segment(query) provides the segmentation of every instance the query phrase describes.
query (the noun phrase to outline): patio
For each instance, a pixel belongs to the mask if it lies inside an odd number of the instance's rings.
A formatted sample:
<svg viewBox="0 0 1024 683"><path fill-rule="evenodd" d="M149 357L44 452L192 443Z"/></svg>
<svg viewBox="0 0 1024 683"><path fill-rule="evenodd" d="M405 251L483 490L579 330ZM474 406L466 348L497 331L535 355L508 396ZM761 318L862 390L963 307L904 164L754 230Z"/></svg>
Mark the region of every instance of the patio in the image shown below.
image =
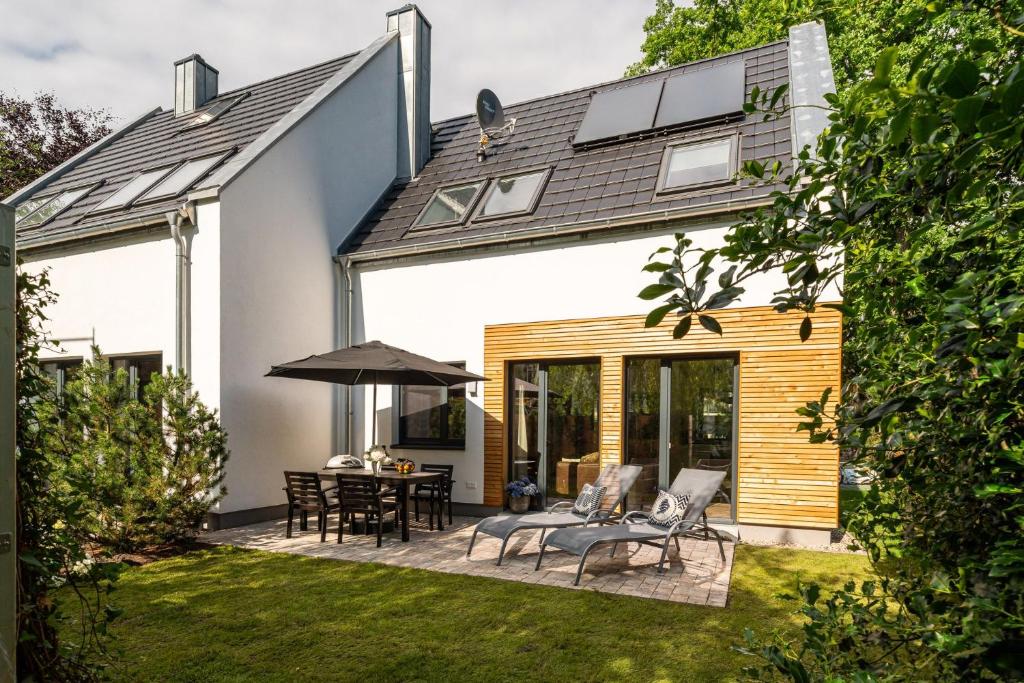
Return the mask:
<svg viewBox="0 0 1024 683"><path fill-rule="evenodd" d="M320 543L314 520L310 520L310 531L294 533L291 539L285 538L285 519L205 533L200 539L207 543L332 559L423 569L447 573L489 577L516 582L571 588L578 561L577 557L550 549L540 571L534 571L540 531L526 531L516 534L510 542L502 566L495 565L500 542L489 537L479 537L470 559L465 556L472 530L479 518L458 516L441 532L428 530L425 521L410 523L410 542L402 543L397 533L386 534L382 547L377 549L375 536L345 534L343 544L336 544L337 518L333 514L328 522L328 542ZM595 552L588 560L582 583L577 589L656 599L665 601L724 607L727 601L734 555L734 543L725 543L726 560L723 564L715 542L696 539L680 539L681 552L669 551L669 567L663 576L656 571L660 551L651 547L631 545L628 550L621 546L613 559L606 552Z"/></svg>

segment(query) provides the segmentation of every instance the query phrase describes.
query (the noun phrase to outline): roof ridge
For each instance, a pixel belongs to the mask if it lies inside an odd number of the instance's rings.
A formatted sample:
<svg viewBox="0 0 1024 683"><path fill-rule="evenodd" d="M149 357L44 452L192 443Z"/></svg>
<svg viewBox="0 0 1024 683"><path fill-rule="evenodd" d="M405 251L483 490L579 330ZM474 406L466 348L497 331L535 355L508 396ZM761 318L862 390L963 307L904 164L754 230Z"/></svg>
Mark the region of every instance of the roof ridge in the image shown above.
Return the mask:
<svg viewBox="0 0 1024 683"><path fill-rule="evenodd" d="M219 93L210 101L229 95L240 94L241 91L245 91L278 80L284 79L293 76L325 66L333 62L353 58L359 54L362 50L356 50L356 51L322 61L281 74L263 79L258 81L237 87L231 90ZM340 69L344 65L339 65Z"/></svg>
<svg viewBox="0 0 1024 683"><path fill-rule="evenodd" d="M574 94L619 83L623 83L707 62L715 61L744 53L784 44L789 42L788 38L778 40L698 60L676 65L664 67L633 76L610 80L560 92L536 97L511 103L503 106L505 110L540 101ZM471 118L475 115L471 112L469 113L432 122L431 127L437 127L464 119Z"/></svg>

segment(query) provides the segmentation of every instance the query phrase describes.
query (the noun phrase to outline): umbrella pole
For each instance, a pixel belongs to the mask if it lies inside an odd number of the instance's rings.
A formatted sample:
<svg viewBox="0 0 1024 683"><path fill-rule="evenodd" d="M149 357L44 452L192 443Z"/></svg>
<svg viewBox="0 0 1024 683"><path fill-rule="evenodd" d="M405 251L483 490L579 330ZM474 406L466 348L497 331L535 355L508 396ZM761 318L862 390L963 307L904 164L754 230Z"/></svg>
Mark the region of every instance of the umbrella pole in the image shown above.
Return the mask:
<svg viewBox="0 0 1024 683"><path fill-rule="evenodd" d="M377 395L376 372L375 373L375 379L373 387L373 402L372 425L372 439L371 448L377 445L376 434L376 419Z"/></svg>

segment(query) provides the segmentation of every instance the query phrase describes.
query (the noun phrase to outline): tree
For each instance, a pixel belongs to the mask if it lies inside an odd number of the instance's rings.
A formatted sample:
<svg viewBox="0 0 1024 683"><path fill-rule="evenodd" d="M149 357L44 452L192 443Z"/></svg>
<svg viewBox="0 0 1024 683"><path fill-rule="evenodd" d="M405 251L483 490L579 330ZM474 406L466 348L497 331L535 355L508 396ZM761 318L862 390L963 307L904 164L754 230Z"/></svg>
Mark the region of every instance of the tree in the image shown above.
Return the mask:
<svg viewBox="0 0 1024 683"><path fill-rule="evenodd" d="M83 503L85 532L92 543L121 552L133 552L153 545L186 542L198 532L211 505L223 498L227 437L216 416L199 399L185 373L152 374L140 395L123 368L114 372L96 348L93 361L85 363L67 385L59 402L51 403L54 427L46 434L45 447L58 464L55 481L69 492L87 489L91 494Z"/></svg>
<svg viewBox="0 0 1024 683"><path fill-rule="evenodd" d="M1024 182L1024 66L1021 49L1024 9L1021 2L968 1L953 3L908 1L887 31L914 39L879 50L870 76L852 79L845 93L829 98L830 124L814 149L804 149L792 170L747 162L744 173L773 182L784 172L787 190L774 193L771 207L746 216L731 229L722 248L697 252L683 234L646 266L659 277L641 296L664 301L648 316L649 325L678 314L675 335L686 335L693 320L726 336L713 311L738 300L748 277L781 267L789 285L775 300L777 310L813 312L820 306L837 306L844 312L846 373L843 386L801 409L812 442L832 441L880 476L850 529L868 553L879 578L824 595L818 586L801 586L806 621L800 642L772 641L749 633L746 651L763 658L753 675L801 680L1019 680L1024 674L1024 298ZM786 116L785 91L753 94L747 112ZM844 304L822 303L820 296L844 275ZM809 317L800 333L805 339L814 333ZM845 252L845 274L832 255Z"/></svg>
<svg viewBox="0 0 1024 683"><path fill-rule="evenodd" d="M17 276L16 367L17 395L17 533L18 567L17 594L18 643L17 660L19 680L54 681L93 680L98 672L92 655L103 649L100 637L117 612L105 602L120 569L117 564L96 561L86 553L88 538L84 533L86 518L85 505L92 491L86 486L54 486L57 464L43 445L48 434L57 427L52 406L53 385L39 365L39 351L50 344L42 329L45 307L55 300L46 274L33 275L20 270ZM80 628L60 628L73 620Z"/></svg>
<svg viewBox="0 0 1024 683"><path fill-rule="evenodd" d="M6 197L58 165L109 133L110 114L104 111L68 108L59 104L52 93L40 93L31 101L0 93L0 198Z"/></svg>

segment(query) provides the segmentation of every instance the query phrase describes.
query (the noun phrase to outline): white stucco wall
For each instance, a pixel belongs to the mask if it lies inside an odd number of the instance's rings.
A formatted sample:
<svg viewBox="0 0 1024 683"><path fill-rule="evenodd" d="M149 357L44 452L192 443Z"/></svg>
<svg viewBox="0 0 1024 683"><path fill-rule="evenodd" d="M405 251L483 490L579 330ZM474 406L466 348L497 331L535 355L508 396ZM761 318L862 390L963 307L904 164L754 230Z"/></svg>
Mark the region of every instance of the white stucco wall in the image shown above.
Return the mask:
<svg viewBox="0 0 1024 683"><path fill-rule="evenodd" d="M175 248L168 231L89 247L66 248L58 253L41 254L30 252L25 254L27 271L35 272L48 268L53 291L59 295L57 302L47 310L49 332L54 339L61 341L61 353L44 351L40 357L72 356L90 358L90 345L95 342L104 354L162 353L164 365L173 364L175 344L175 263Z"/></svg>
<svg viewBox="0 0 1024 683"><path fill-rule="evenodd" d="M326 384L264 377L271 365L334 349L338 344L336 317L338 291L332 254L347 234L369 210L394 179L397 156L397 42L391 42L338 91L272 147L221 193L220 225L220 405L232 453L226 480L229 493L220 506L220 513L282 504L283 469L319 469L335 451L334 387Z"/></svg>
<svg viewBox="0 0 1024 683"><path fill-rule="evenodd" d="M368 264L359 267L355 279L355 341L378 340L442 361L465 360L469 371L483 373L483 328L490 324L645 314L656 304L636 298L640 289L656 280L655 276L641 270L657 247L674 245L671 231L658 234L649 233L635 238L592 239L567 245L498 252L489 255L376 266ZM455 464L455 501L482 504L483 468L483 391L481 386L476 396L468 395L466 451L401 451L418 462ZM786 283L782 273L773 273L746 281L746 293L735 305L741 307L766 305ZM370 432L371 393L357 391L353 401L356 412L354 442L364 448ZM719 222L697 229L686 229L696 248L720 246L729 223ZM391 443L391 390L378 392L378 442ZM827 300L840 300L837 292L832 290Z"/></svg>

